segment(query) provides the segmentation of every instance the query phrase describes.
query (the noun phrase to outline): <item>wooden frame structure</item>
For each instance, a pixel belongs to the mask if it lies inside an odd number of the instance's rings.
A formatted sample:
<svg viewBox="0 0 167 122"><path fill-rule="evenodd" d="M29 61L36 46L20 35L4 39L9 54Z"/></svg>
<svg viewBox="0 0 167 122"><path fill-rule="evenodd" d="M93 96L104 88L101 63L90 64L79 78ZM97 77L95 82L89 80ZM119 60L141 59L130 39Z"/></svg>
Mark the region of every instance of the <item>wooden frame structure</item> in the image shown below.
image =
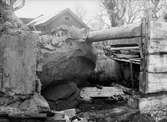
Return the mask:
<svg viewBox="0 0 167 122"><path fill-rule="evenodd" d="M111 57L113 60L125 62L129 62L131 71L131 75L133 71L132 64L139 64L140 66L139 88L139 93L136 98L133 95L133 100L131 101L135 102L136 106L140 109L141 113L147 113L151 111L157 111L162 108L162 109L166 107L167 109L167 24L166 22L154 21L148 19L150 18L144 18L141 23L142 24L129 25L126 27L117 27L113 28L109 31L99 32L93 32L89 34L87 40L91 42L95 42L99 41L110 40L114 42L114 45L124 45L124 43L128 40L132 40L131 43L125 43L126 47L115 47L109 46L106 50L112 53L113 51L122 50L129 50L138 49L140 54L140 58L136 58L136 59L130 57L125 59L124 58L116 57ZM113 40L117 40L117 42L115 41ZM133 77L132 75L132 79L133 81ZM128 46L131 45L131 47Z"/></svg>

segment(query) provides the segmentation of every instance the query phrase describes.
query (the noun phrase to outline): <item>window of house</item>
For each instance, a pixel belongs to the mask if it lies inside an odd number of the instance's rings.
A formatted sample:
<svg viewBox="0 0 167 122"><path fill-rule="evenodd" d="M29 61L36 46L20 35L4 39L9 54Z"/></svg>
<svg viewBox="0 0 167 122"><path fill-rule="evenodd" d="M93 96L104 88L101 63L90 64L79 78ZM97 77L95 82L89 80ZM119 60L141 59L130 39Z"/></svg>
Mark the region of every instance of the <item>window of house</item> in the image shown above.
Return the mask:
<svg viewBox="0 0 167 122"><path fill-rule="evenodd" d="M68 21L71 19L67 16L65 16L65 20Z"/></svg>

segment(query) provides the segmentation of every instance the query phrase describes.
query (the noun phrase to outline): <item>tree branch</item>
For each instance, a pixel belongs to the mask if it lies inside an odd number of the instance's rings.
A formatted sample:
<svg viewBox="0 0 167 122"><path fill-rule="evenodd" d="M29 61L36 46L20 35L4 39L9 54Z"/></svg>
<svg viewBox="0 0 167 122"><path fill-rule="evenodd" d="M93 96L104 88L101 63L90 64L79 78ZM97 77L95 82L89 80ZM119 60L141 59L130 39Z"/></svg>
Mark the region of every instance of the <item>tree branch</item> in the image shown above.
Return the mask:
<svg viewBox="0 0 167 122"><path fill-rule="evenodd" d="M126 8L124 6L123 8L122 12L123 11L121 15L122 16L118 16L118 19L122 19L122 18L125 14Z"/></svg>
<svg viewBox="0 0 167 122"><path fill-rule="evenodd" d="M16 11L24 7L25 4L25 0L22 0L20 5L14 8L14 11ZM16 1L17 1L18 0L16 0Z"/></svg>

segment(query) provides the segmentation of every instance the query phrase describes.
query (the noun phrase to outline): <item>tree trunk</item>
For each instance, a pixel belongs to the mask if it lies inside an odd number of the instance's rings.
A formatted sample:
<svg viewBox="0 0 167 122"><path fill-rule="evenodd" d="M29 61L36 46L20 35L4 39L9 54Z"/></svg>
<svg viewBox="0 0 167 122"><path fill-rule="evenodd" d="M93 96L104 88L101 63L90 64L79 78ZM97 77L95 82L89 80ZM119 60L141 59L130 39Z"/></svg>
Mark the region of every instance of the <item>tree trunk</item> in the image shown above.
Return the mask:
<svg viewBox="0 0 167 122"><path fill-rule="evenodd" d="M90 42L95 42L107 40L113 40L118 39L116 40L121 39L126 39L140 37L142 36L141 31L141 24L137 23L133 23L135 24L130 24L125 26L117 27L113 27L109 30L95 31L89 33L87 37L87 41Z"/></svg>
<svg viewBox="0 0 167 122"><path fill-rule="evenodd" d="M36 54L35 50L36 46L35 42L38 38L36 35L29 31L27 27L23 25L21 21L15 16L11 6L1 1L0 4L0 68L2 69L0 73L1 78L0 79L0 90L3 95L1 95L0 99L1 103L0 110L9 114L10 109L8 108L12 107L13 108L10 114L15 115L13 114L17 114L18 111L20 112L24 111L30 113L38 112L44 108L47 110L48 109L48 105L46 101L40 96L39 89L39 83L36 76ZM24 101L20 100L24 98ZM16 112L15 109L19 110Z"/></svg>

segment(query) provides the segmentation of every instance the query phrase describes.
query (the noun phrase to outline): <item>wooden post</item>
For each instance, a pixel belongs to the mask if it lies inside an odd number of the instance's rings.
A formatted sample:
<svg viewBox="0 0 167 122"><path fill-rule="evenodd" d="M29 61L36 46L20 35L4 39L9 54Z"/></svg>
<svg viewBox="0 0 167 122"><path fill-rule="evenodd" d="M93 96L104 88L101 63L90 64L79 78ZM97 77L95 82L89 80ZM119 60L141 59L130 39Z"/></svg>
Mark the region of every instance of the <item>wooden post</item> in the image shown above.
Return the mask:
<svg viewBox="0 0 167 122"><path fill-rule="evenodd" d="M134 84L133 75L133 64L131 60L130 63L130 76L131 78L132 88L134 88Z"/></svg>
<svg viewBox="0 0 167 122"><path fill-rule="evenodd" d="M147 86L146 74L147 58L146 56L147 52L147 47L148 43L147 45L149 38L149 31L148 33L149 29L149 19L147 18L143 18L142 22L141 31L142 35L140 43L140 47L141 61L140 70L139 85L139 90L141 93L145 93Z"/></svg>

